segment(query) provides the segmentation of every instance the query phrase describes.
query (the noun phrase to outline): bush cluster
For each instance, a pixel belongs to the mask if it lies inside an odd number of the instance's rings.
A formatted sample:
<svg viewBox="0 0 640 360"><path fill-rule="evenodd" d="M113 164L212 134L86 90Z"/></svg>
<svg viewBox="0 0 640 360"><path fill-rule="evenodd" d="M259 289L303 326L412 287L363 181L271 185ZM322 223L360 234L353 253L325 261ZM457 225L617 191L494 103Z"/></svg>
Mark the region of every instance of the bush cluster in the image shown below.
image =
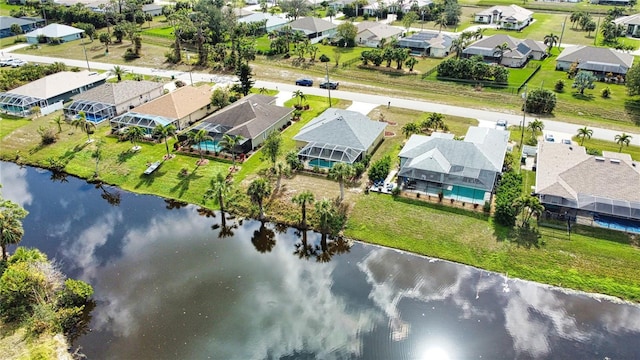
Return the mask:
<svg viewBox="0 0 640 360"><path fill-rule="evenodd" d="M493 81L497 83L508 83L509 70L504 67L497 65L491 65L484 62L481 56L475 56L471 58L464 58L460 59L456 58L452 58L442 61L437 67L437 72L439 77L458 79L482 81Z"/></svg>
<svg viewBox="0 0 640 360"><path fill-rule="evenodd" d="M370 167L368 172L368 176L371 181L377 181L384 180L389 173L391 166L392 161L390 156L388 155L374 162Z"/></svg>
<svg viewBox="0 0 640 360"><path fill-rule="evenodd" d="M522 175L512 170L503 174L496 191L495 202L495 211L494 216L497 223L504 226L514 226L516 221L516 217L518 213L517 209L513 205L514 201L522 194Z"/></svg>

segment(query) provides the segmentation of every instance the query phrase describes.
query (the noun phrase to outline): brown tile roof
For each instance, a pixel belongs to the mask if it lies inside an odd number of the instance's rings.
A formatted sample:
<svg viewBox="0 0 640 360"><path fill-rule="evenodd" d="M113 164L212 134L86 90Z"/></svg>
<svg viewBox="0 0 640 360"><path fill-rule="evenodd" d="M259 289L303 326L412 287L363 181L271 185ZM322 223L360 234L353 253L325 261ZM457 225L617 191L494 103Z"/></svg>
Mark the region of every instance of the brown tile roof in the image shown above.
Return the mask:
<svg viewBox="0 0 640 360"><path fill-rule="evenodd" d="M174 119L181 119L196 111L210 103L211 89L210 85L203 85L198 87L189 86L185 86L151 101L137 107L131 110L133 112L145 114L157 115Z"/></svg>

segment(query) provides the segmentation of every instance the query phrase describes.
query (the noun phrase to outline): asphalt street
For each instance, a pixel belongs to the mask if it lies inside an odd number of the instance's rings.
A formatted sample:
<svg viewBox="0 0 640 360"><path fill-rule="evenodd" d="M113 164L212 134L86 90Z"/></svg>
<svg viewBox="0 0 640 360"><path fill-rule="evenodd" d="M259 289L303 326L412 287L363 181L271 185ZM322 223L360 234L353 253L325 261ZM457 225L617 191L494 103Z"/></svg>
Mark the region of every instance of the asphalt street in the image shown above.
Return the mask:
<svg viewBox="0 0 640 360"><path fill-rule="evenodd" d="M448 115L476 118L483 124L494 123L498 120L505 120L511 125L520 125L523 121L523 114L514 114L468 108L424 101L399 98L382 95L376 95L337 90L331 90L331 97L349 100L360 103L359 107L389 106L410 109L427 112L436 112ZM236 80L234 76L217 75L202 73L178 71L155 68L120 65L128 72L139 74L164 77L174 77L187 83L204 81L219 84L228 84ZM116 64L97 62L89 62L82 60L76 60L10 53L10 52L19 46L2 49L5 57L13 56L30 62L45 63L62 62L70 66L84 68L88 66L93 70L112 70ZM262 87L290 92L301 90L306 94L328 96L329 90L312 87L301 87L291 84L272 82L259 80L259 74L257 74L256 88ZM544 133L553 134L556 139L571 138L581 126L556 120L543 119L545 127ZM593 131L593 138L612 141L620 131L594 127L590 127ZM632 137L631 143L640 146L640 133L629 133ZM526 124L535 117L527 115L524 120Z"/></svg>

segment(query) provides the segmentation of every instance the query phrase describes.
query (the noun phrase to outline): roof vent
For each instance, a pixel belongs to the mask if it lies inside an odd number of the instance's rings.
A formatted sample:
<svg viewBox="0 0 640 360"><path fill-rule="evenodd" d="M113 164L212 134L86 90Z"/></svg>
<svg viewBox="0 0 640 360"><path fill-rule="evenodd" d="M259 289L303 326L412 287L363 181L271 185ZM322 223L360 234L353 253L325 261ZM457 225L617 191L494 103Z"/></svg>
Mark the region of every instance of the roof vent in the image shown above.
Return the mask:
<svg viewBox="0 0 640 360"><path fill-rule="evenodd" d="M599 162L604 162L605 160L605 158L603 157L595 157L595 160Z"/></svg>
<svg viewBox="0 0 640 360"><path fill-rule="evenodd" d="M620 164L620 160L618 159L610 159L610 162L616 164Z"/></svg>

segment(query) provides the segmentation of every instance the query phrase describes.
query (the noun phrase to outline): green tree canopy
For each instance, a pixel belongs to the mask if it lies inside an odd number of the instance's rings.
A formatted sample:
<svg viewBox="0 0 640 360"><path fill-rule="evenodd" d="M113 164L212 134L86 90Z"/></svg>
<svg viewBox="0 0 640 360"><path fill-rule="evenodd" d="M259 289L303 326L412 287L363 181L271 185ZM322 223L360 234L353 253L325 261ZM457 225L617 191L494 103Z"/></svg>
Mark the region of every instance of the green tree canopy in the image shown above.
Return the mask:
<svg viewBox="0 0 640 360"><path fill-rule="evenodd" d="M351 47L355 46L355 39L358 32L358 28L351 22L347 21L337 26L337 37L341 39L342 43L341 44L342 46Z"/></svg>

